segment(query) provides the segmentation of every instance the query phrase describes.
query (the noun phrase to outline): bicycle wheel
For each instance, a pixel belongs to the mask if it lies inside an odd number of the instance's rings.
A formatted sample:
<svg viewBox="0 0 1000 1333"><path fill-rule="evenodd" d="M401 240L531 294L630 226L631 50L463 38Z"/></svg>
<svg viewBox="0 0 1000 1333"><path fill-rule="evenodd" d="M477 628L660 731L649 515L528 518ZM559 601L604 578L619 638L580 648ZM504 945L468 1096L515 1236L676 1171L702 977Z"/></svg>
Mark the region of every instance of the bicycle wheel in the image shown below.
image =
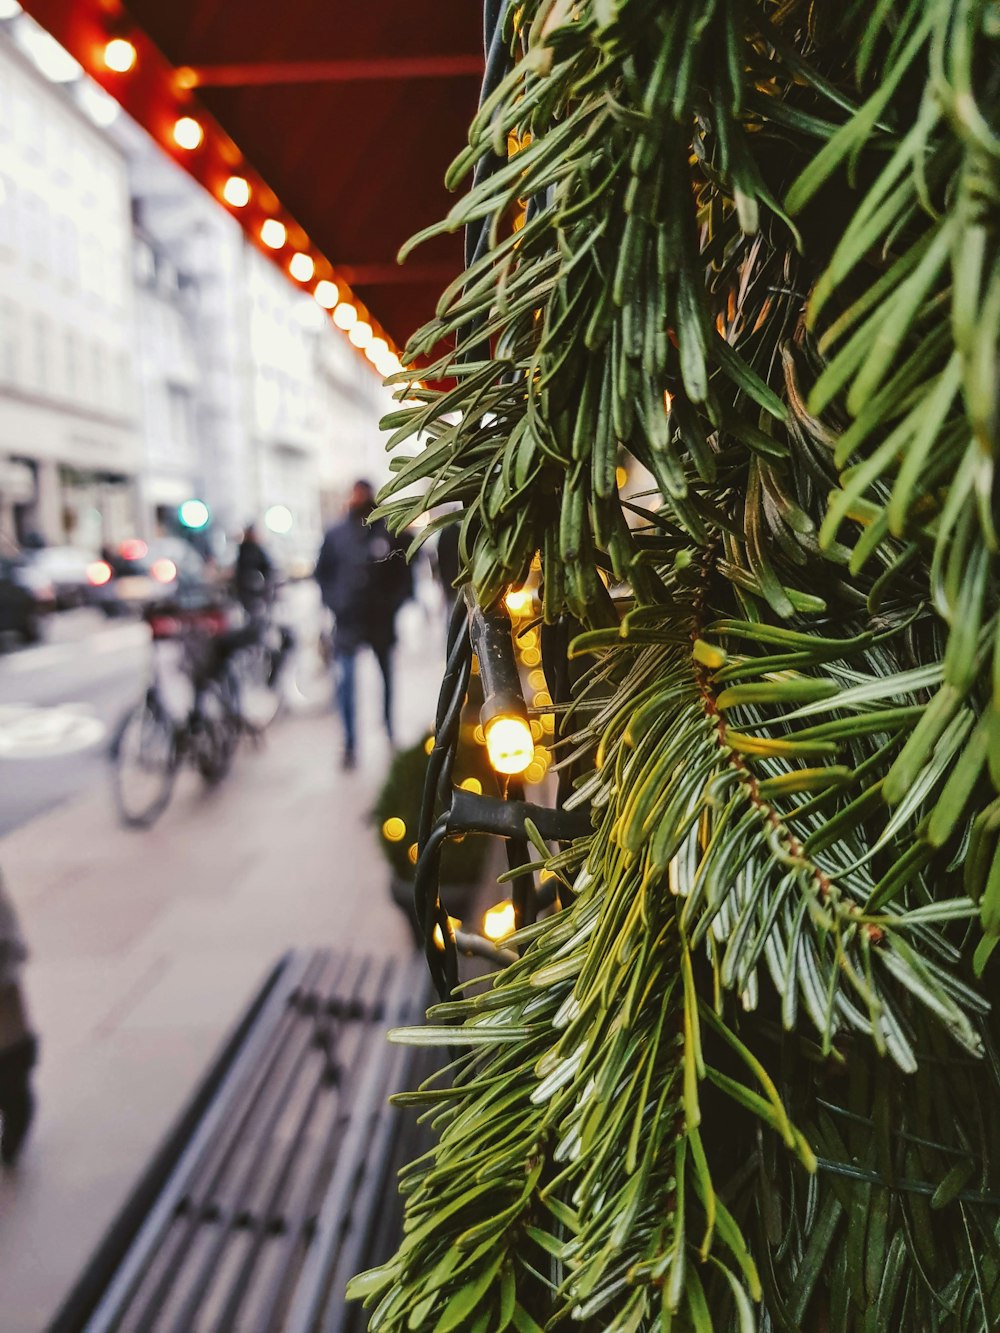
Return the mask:
<svg viewBox="0 0 1000 1333"><path fill-rule="evenodd" d="M231 663L238 703L239 714L249 730L260 733L273 722L281 707L280 675L276 666L279 651L260 641L242 648L233 657Z"/></svg>
<svg viewBox="0 0 1000 1333"><path fill-rule="evenodd" d="M321 638L307 639L295 645L291 652L287 672L286 692L290 708L295 712L306 713L330 712L333 700L333 686L332 647Z"/></svg>
<svg viewBox="0 0 1000 1333"><path fill-rule="evenodd" d="M150 690L139 704L125 715L113 742L112 750L114 795L119 816L124 824L133 827L149 827L165 809L171 797L177 766L178 751L175 725L154 691Z"/></svg>
<svg viewBox="0 0 1000 1333"><path fill-rule="evenodd" d="M209 682L201 690L191 722L192 750L194 763L205 782L214 785L220 782L229 772L242 729L240 717L235 713L222 688L216 682Z"/></svg>

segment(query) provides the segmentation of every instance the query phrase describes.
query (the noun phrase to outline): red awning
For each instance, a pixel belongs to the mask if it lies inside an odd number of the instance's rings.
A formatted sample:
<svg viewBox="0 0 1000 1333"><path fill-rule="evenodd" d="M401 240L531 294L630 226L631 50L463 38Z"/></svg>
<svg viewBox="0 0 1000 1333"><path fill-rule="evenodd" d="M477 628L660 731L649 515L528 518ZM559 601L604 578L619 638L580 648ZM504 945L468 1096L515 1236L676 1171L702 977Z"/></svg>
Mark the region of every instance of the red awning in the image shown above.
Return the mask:
<svg viewBox="0 0 1000 1333"><path fill-rule="evenodd" d="M469 0L441 0L418 11L392 0L133 0L123 7L115 0L24 0L24 7L170 149L165 98L207 109L307 236L399 345L431 314L438 294L461 267L461 237L444 237L419 249L402 269L396 265L396 253L406 237L444 215L451 202L441 183L445 168L461 146L476 104L483 62L480 7ZM119 33L139 44L140 62L129 79L108 74L102 59L104 40ZM181 77L160 78L163 88L151 88L152 52L144 70L142 43L147 37ZM192 155L174 154L210 185Z"/></svg>

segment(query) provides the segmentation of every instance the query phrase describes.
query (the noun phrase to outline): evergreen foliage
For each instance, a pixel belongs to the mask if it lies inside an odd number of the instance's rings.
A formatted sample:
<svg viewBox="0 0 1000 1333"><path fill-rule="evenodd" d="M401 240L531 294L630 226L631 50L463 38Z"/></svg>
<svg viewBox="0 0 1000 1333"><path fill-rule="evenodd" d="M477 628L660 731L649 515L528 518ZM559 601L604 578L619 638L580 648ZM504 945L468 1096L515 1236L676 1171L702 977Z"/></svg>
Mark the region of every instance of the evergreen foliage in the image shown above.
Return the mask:
<svg viewBox="0 0 1000 1333"><path fill-rule="evenodd" d="M575 694L570 752L586 772L572 800L593 810L593 833L548 861L568 889L565 908L521 932L520 957L484 989L439 1007L412 1039L462 1050L445 1082L408 1098L431 1109L439 1144L407 1172L408 1232L394 1260L354 1284L372 1303L371 1330L614 1330L991 1330L1000 1326L1000 1094L992 950L1000 934L1000 676L997 562L998 339L1000 326L1000 17L986 0L847 0L842 6L750 0L527 0L500 7L510 67L486 98L450 180L476 175L441 229L473 228L471 263L408 350L413 358L454 342L425 375L453 387L421 390L387 421L398 453L384 511L400 529L429 506L460 500L462 560L481 600L491 602L541 554L545 618L580 622L573 653L588 665ZM650 473L655 492L622 497L617 469L625 454Z"/></svg>

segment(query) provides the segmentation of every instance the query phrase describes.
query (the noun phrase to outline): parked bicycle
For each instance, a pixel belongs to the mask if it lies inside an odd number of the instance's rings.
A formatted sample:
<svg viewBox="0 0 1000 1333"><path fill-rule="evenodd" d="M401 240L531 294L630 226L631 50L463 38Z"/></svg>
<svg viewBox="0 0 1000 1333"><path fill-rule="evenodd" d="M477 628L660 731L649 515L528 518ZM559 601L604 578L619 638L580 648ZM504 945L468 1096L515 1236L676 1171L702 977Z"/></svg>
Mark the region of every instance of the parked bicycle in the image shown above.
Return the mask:
<svg viewBox="0 0 1000 1333"><path fill-rule="evenodd" d="M112 744L114 794L122 822L133 827L150 827L169 805L177 775L186 764L194 768L206 783L216 785L227 775L241 737L258 736L279 711L281 671L292 645L291 633L267 620L253 619L232 629L226 609L205 604L193 607L174 606L153 608L147 615L154 643L153 670L143 698L124 718ZM164 663L156 648L170 641L178 646L176 673L186 683L191 703L179 717L169 706Z"/></svg>

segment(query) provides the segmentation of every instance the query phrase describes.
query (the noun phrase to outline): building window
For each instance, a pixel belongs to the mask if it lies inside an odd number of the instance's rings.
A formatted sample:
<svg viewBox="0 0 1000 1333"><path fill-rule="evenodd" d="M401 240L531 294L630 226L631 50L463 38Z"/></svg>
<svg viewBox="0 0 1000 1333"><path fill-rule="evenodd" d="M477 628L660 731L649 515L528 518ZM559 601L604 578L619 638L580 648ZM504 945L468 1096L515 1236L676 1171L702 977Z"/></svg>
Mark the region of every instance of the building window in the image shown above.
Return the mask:
<svg viewBox="0 0 1000 1333"><path fill-rule="evenodd" d="M43 315L36 315L34 322L34 351L33 382L38 389L44 389L49 386L52 377L51 368L50 327L48 319Z"/></svg>
<svg viewBox="0 0 1000 1333"><path fill-rule="evenodd" d="M65 386L67 394L71 397L76 397L79 391L79 377L80 373L78 337L75 330L69 329L65 335Z"/></svg>
<svg viewBox="0 0 1000 1333"><path fill-rule="evenodd" d="M118 352L115 357L115 371L117 384L118 406L123 415L129 416L132 411L132 391L131 378L129 373L130 365L128 355L124 352Z"/></svg>
<svg viewBox="0 0 1000 1333"><path fill-rule="evenodd" d="M18 376L18 308L11 300L0 300L0 380L9 384L16 383Z"/></svg>
<svg viewBox="0 0 1000 1333"><path fill-rule="evenodd" d="M55 231L56 245L55 266L65 285L72 291L79 285L79 241L77 225L73 217L63 216L57 220Z"/></svg>
<svg viewBox="0 0 1000 1333"><path fill-rule="evenodd" d="M92 344L91 355L91 363L92 367L91 378L91 397L98 406L105 406L106 383L105 370L105 351L103 346L98 340Z"/></svg>

